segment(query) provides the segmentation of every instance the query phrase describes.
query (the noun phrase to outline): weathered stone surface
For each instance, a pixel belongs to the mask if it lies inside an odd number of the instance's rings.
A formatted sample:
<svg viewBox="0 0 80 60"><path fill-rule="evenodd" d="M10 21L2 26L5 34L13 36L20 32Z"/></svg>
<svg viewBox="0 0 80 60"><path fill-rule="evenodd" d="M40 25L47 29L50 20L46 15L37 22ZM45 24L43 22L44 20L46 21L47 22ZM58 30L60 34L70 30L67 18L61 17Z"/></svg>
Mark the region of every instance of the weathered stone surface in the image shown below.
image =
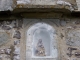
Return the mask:
<svg viewBox="0 0 80 60"><path fill-rule="evenodd" d="M7 30L9 30L13 27L7 26L2 26L2 29Z"/></svg>
<svg viewBox="0 0 80 60"><path fill-rule="evenodd" d="M77 12L78 11L80 11L80 0L76 0L78 8Z"/></svg>
<svg viewBox="0 0 80 60"><path fill-rule="evenodd" d="M5 49L5 54L10 55L11 51L11 49L9 48L7 49Z"/></svg>
<svg viewBox="0 0 80 60"><path fill-rule="evenodd" d="M20 44L20 40L14 40L14 45L16 45Z"/></svg>
<svg viewBox="0 0 80 60"><path fill-rule="evenodd" d="M12 10L13 10L12 6L13 2L13 0L0 0L0 11Z"/></svg>
<svg viewBox="0 0 80 60"><path fill-rule="evenodd" d="M66 26L66 21L62 20L60 24L62 25L60 26Z"/></svg>
<svg viewBox="0 0 80 60"><path fill-rule="evenodd" d="M15 31L14 34L13 38L15 38L20 39L21 37L21 33L19 31Z"/></svg>
<svg viewBox="0 0 80 60"><path fill-rule="evenodd" d="M0 32L0 45L4 44L8 42L9 42L9 38L11 37L8 36L10 35L5 32Z"/></svg>
<svg viewBox="0 0 80 60"><path fill-rule="evenodd" d="M13 53L14 53L13 60L20 60L20 47L15 46L15 49Z"/></svg>
<svg viewBox="0 0 80 60"><path fill-rule="evenodd" d="M13 21L2 21L1 24L1 28L4 30L10 30L16 26L15 24L17 22ZM17 28L18 27L16 27L16 28Z"/></svg>
<svg viewBox="0 0 80 60"><path fill-rule="evenodd" d="M80 36L79 38L80 34L80 31L78 30L70 30L67 34L67 40L66 40L68 45L73 46L80 46Z"/></svg>

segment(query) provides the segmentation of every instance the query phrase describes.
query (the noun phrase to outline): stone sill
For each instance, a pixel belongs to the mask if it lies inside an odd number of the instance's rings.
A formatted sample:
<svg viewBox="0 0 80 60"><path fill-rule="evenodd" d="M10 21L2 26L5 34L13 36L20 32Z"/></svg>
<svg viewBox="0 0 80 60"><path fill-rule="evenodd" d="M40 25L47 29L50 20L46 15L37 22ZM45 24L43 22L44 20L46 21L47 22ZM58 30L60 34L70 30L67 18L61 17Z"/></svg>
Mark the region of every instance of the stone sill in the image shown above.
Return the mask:
<svg viewBox="0 0 80 60"><path fill-rule="evenodd" d="M9 4L8 5L9 1L4 0L4 1L1 0L2 4L0 6L0 11L5 11L9 10L12 11L18 8L23 8L21 9L27 8L25 9L30 8L48 8L52 9L50 8L57 9L55 8L60 9L67 9L71 11L71 12L75 10L77 10L77 5L75 4L73 4L69 2L60 0L61 1L57 0L59 1L56 0L48 2L47 0L47 2L45 1L40 2L36 1L31 2L27 3L26 1L28 0L23 1L23 0L18 1L16 0L10 0L11 3ZM5 1L5 4L4 2ZM34 2L34 3L33 4L33 2ZM37 4L37 2L38 2L38 3Z"/></svg>
<svg viewBox="0 0 80 60"><path fill-rule="evenodd" d="M57 9L67 9L71 11L75 10L74 9L68 6L60 5L25 5L19 4L21 5L17 5L15 9L18 8L23 8L21 9L27 8L25 9L29 8L33 8L37 9L38 8L49 8L52 9L50 8L54 9L52 8Z"/></svg>
<svg viewBox="0 0 80 60"><path fill-rule="evenodd" d="M27 8L52 8L57 9L55 8L62 9L67 9L71 11L78 10L78 8L76 4L71 4L70 2L62 1L56 1L54 0L54 2L46 3L47 4L43 3L35 3L37 2L33 3L27 3L27 5L24 1L24 3L16 3L16 5L15 9L18 8L24 8L22 9Z"/></svg>

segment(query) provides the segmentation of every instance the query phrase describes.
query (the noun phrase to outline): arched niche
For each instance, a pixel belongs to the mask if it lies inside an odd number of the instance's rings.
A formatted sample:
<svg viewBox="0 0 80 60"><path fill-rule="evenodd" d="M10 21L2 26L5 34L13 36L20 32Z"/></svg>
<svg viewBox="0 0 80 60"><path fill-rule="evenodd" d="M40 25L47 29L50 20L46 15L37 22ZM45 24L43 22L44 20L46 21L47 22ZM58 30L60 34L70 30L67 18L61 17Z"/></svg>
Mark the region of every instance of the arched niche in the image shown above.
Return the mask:
<svg viewBox="0 0 80 60"><path fill-rule="evenodd" d="M37 23L33 25L30 27L29 28L26 32L26 38L27 36L26 41L26 58L58 58L58 54L57 45L56 36L57 38L56 33L56 31L52 26L48 24L43 22L38 22L40 23Z"/></svg>

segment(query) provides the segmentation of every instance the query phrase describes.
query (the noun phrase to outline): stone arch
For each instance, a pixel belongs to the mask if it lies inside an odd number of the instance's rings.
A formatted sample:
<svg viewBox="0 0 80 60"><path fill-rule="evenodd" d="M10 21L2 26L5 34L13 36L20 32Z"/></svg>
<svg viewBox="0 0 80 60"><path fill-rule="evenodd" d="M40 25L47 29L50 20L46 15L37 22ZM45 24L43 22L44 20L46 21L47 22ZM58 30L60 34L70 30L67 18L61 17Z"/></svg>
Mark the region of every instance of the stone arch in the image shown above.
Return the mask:
<svg viewBox="0 0 80 60"><path fill-rule="evenodd" d="M52 26L46 23L43 22L38 22L32 25L31 27L29 27L26 33L27 33L27 39L26 39L26 42L27 44L26 44L26 58L28 57L28 58L30 57L30 58L55 58L56 59L58 57L57 44L56 40L55 40L56 38L55 37L56 37L56 34L55 33L56 33L55 30ZM35 43L35 41L38 42L39 37L40 39L42 39L46 52L48 52L48 54L46 53L47 55L44 56L37 56L34 54L34 48L37 43ZM42 33L43 36L40 36L40 34L39 33ZM46 46L51 46L47 48ZM37 36L37 38L34 37ZM46 35L45 37L44 35ZM47 38L46 40L45 38ZM51 49L49 50L49 48ZM48 36L46 37L46 36ZM44 42L44 41L46 41ZM43 33L42 33L43 32ZM46 34L47 33L47 34ZM43 34L44 34L44 35ZM44 37L43 36L44 36ZM47 37L48 37L48 38ZM54 38L53 37L54 37ZM47 41L47 42L46 42ZM47 50L48 49L48 50ZM53 54L52 54L53 53Z"/></svg>

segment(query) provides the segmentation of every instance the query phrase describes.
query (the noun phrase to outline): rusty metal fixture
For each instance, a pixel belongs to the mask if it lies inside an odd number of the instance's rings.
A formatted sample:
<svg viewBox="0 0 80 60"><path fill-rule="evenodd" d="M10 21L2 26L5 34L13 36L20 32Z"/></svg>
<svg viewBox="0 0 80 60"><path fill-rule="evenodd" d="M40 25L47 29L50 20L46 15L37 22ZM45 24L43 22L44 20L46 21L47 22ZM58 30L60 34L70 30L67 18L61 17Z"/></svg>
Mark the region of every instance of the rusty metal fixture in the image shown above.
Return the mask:
<svg viewBox="0 0 80 60"><path fill-rule="evenodd" d="M8 30L12 29L12 25L11 27L10 25L12 21L3 21L1 24L2 29L7 30Z"/></svg>

